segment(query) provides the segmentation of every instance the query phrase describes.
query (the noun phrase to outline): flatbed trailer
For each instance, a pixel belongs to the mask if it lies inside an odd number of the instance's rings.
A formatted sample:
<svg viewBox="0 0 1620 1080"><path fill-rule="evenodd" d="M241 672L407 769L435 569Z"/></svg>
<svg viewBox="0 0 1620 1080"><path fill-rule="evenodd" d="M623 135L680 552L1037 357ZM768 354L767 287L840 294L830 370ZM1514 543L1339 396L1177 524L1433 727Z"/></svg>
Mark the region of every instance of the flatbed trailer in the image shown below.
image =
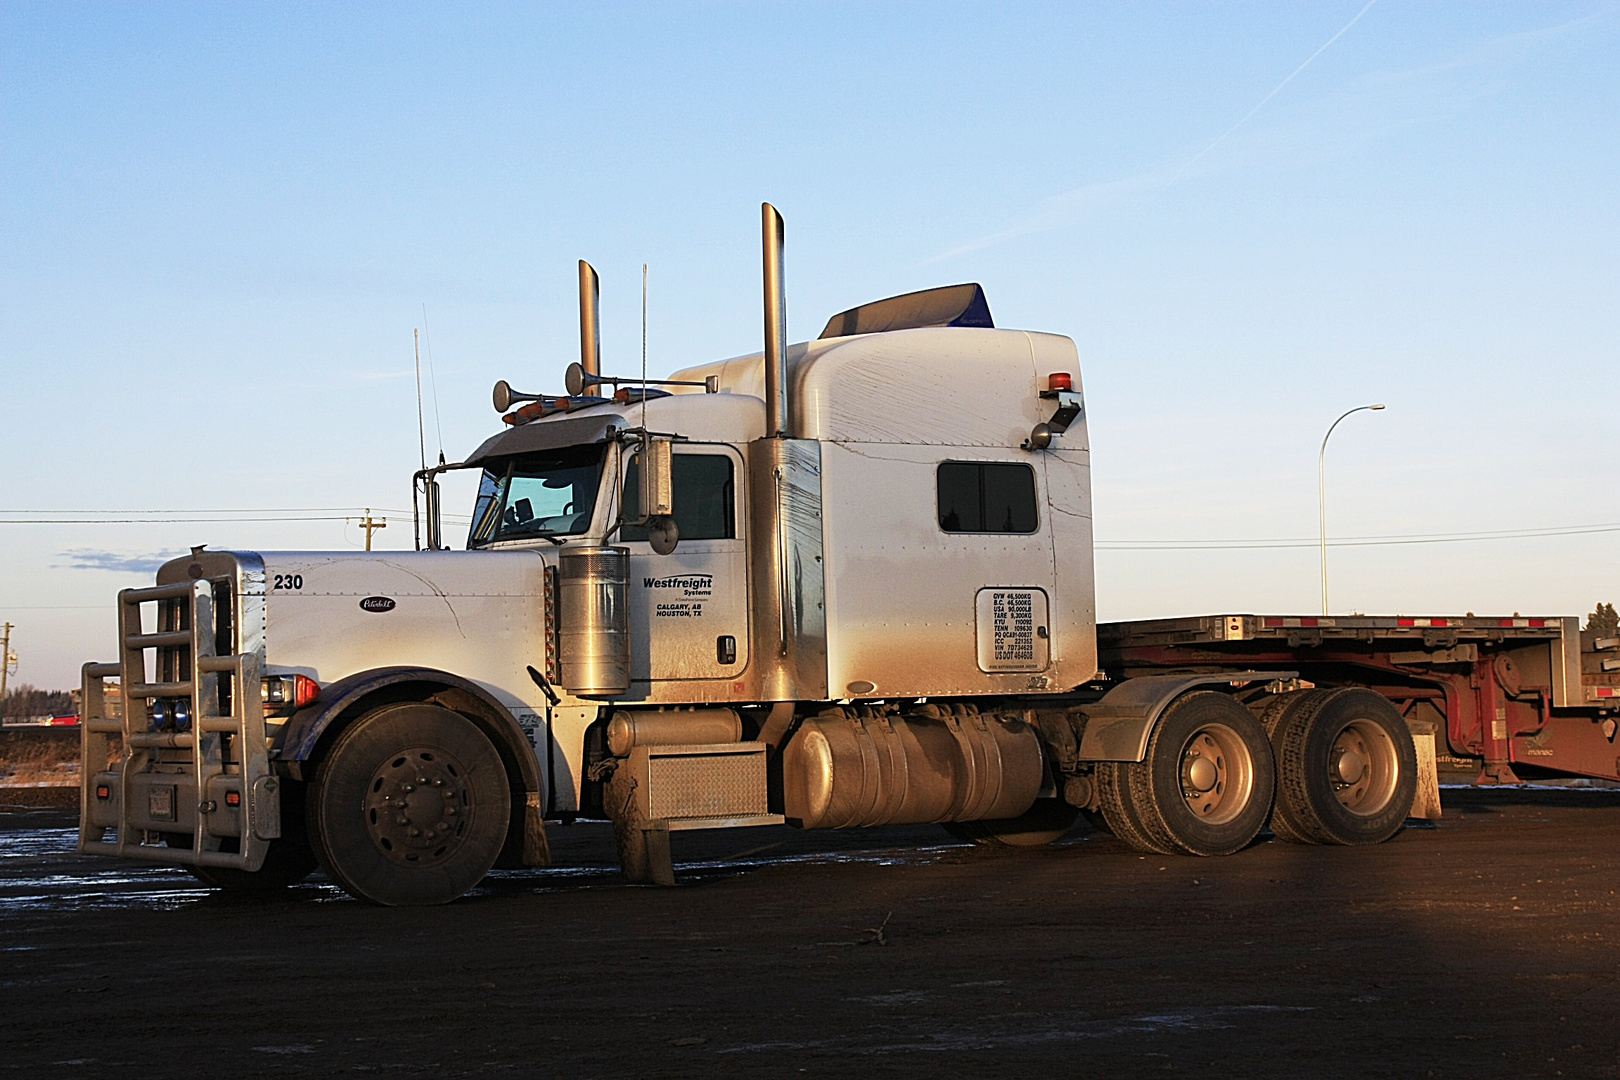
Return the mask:
<svg viewBox="0 0 1620 1080"><path fill-rule="evenodd" d="M1620 782L1620 643L1612 606L1600 605L1583 631L1578 618L1503 616L1296 616L1228 614L1098 624L1099 664L1112 681L1176 671L1208 672L1234 668L1296 671L1301 680L1320 686L1364 686L1376 691L1396 706L1414 734L1434 733L1441 768L1476 770L1479 784L1520 783L1517 766Z"/></svg>
<svg viewBox="0 0 1620 1080"><path fill-rule="evenodd" d="M201 544L159 568L154 585L119 594L118 661L84 666L80 851L179 864L223 889L283 886L320 867L353 895L391 906L450 902L495 867L547 865L546 822L609 819L628 881L672 884L671 832L788 823L806 829L935 823L976 842L1049 844L1085 813L1143 852L1205 856L1236 854L1261 832L1307 844L1378 844L1399 832L1415 804L1419 742L1486 783L1512 783L1529 767L1620 780L1620 644L1613 608L1599 607L1583 633L1577 618L1228 615L1097 625L1088 416L1075 342L1061 335L996 327L976 282L881 299L834 315L814 341L787 343L780 214L761 207L764 350L637 381L601 371L597 275L580 261L580 360L567 370L565 395L519 392L502 379L490 397L505 426L465 458L416 473L426 543L414 552L211 551ZM445 547L438 477L456 469L481 475L465 552ZM105 681L115 677L126 708L111 711Z"/></svg>

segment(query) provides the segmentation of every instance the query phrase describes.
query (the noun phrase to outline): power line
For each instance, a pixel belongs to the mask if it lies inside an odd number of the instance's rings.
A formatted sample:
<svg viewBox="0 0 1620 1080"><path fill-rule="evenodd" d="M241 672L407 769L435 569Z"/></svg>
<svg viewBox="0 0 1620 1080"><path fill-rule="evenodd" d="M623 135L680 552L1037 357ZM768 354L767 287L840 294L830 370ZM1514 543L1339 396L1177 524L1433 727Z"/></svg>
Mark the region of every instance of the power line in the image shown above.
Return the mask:
<svg viewBox="0 0 1620 1080"><path fill-rule="evenodd" d="M176 514L299 514L364 511L367 507L354 505L350 506L309 507L253 507L207 508L184 507L176 508L97 508L93 509L45 508L28 508L0 509L0 514L135 514L141 515ZM402 513L407 512L395 508L371 507L384 512Z"/></svg>
<svg viewBox="0 0 1620 1080"><path fill-rule="evenodd" d="M0 525L7 524L208 523L303 521L342 521L374 509L378 512L405 515L408 511L392 508L335 507L297 509L285 508L194 510L0 510ZM470 524L470 516L444 515L447 521ZM54 514L74 516L27 517L9 516L22 514ZM350 511L346 515L329 511Z"/></svg>
<svg viewBox="0 0 1620 1080"><path fill-rule="evenodd" d="M1585 535L1620 532L1620 523L1595 525L1450 534L1424 534L1348 537L1328 540L1329 547L1387 546L1488 541L1528 538ZM1258 540L1164 541L1142 540L1096 541L1094 547L1100 550L1255 550L1315 547L1321 542L1316 538L1283 538Z"/></svg>
<svg viewBox="0 0 1620 1080"><path fill-rule="evenodd" d="M10 518L0 518L0 525L11 524L28 524L32 525L57 524L215 524L338 521L348 521L349 517L333 515L311 516L249 517L232 517L122 518L32 518L26 519ZM471 516L443 515L444 520L462 524L470 524Z"/></svg>

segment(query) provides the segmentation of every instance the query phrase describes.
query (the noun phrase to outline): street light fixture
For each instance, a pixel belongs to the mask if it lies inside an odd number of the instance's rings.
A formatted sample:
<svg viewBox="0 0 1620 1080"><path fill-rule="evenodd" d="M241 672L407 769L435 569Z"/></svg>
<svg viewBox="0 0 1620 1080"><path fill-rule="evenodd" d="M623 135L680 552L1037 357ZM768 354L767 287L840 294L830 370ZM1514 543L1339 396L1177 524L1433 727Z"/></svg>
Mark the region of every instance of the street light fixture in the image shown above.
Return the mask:
<svg viewBox="0 0 1620 1080"><path fill-rule="evenodd" d="M1319 455L1319 524L1321 567L1321 588L1322 612L1324 616L1329 615L1325 499L1325 454L1328 440L1339 423L1350 415L1362 411L1380 411L1386 408L1384 403L1357 407L1347 411L1335 420L1324 437Z"/></svg>

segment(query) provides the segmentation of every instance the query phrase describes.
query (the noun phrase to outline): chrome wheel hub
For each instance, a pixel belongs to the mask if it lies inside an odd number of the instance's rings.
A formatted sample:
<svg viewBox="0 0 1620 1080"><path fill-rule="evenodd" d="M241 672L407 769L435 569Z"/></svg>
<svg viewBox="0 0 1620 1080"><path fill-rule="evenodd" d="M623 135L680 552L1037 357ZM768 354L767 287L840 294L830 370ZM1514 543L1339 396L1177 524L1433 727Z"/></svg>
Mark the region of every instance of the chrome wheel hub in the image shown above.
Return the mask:
<svg viewBox="0 0 1620 1080"><path fill-rule="evenodd" d="M1335 739L1329 752L1329 778L1339 803L1354 813L1367 816L1382 812L1392 798L1399 779L1400 764L1395 745L1381 726L1369 720L1354 720L1344 726Z"/></svg>
<svg viewBox="0 0 1620 1080"><path fill-rule="evenodd" d="M1247 805L1252 793L1254 770L1247 748L1236 731L1222 724L1210 724L1196 731L1183 747L1179 771L1183 796L1189 810L1198 818L1213 824L1223 824L1239 815Z"/></svg>

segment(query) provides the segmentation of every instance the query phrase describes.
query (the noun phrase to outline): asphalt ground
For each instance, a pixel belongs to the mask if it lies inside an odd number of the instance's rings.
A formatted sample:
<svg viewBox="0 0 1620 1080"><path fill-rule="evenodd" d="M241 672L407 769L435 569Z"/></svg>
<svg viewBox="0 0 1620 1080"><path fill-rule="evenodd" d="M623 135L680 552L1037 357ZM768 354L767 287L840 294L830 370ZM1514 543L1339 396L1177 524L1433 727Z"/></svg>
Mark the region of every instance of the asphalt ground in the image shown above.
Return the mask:
<svg viewBox="0 0 1620 1080"><path fill-rule="evenodd" d="M1620 1076L1620 792L1446 789L1444 818L1374 848L1306 848L1266 839L1228 859L1145 857L1108 836L1080 829L1050 848L1028 851L960 845L932 826L817 834L779 828L675 836L680 885L669 890L620 884L605 826L553 828L556 870L497 873L471 895L442 909L386 910L352 900L318 877L269 900L210 892L181 871L74 854L71 813L26 808L0 814L0 1074L105 1077L344 1075L569 1077L983 1076L1428 1077Z"/></svg>

